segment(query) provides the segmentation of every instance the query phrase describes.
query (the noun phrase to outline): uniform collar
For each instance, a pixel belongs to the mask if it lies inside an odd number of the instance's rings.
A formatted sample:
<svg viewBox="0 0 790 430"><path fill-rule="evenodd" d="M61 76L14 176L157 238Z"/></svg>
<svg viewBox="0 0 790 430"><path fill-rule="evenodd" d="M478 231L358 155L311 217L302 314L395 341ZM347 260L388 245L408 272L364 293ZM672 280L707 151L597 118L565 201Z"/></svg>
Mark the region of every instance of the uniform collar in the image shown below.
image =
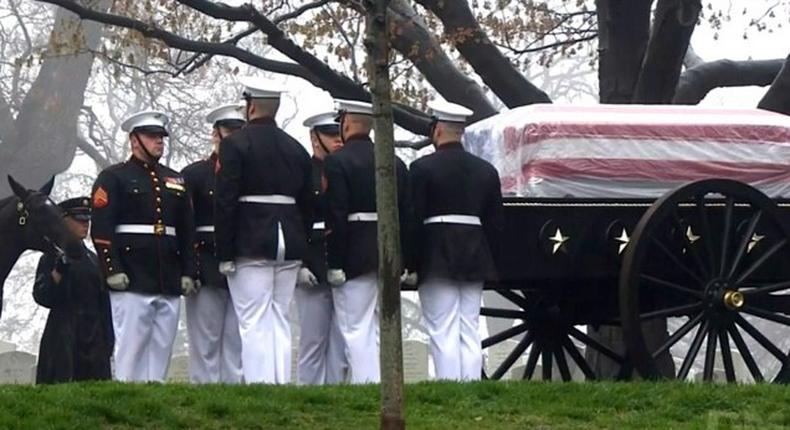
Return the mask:
<svg viewBox="0 0 790 430"><path fill-rule="evenodd" d="M212 152L208 159L212 162L216 162L218 158L218 154L216 152Z"/></svg>
<svg viewBox="0 0 790 430"><path fill-rule="evenodd" d="M262 118L258 118L250 119L248 123L249 124L270 125L278 126L274 118L270 117L260 117Z"/></svg>
<svg viewBox="0 0 790 430"><path fill-rule="evenodd" d="M133 155L132 155L128 161L139 166L147 170L154 170L157 163L149 163L142 160Z"/></svg>
<svg viewBox="0 0 790 430"><path fill-rule="evenodd" d="M313 164L320 167L321 166L324 164L324 161L321 159L317 157L313 156L312 159Z"/></svg>
<svg viewBox="0 0 790 430"><path fill-rule="evenodd" d="M369 135L363 134L356 134L349 136L345 139L347 143L363 142L367 142L372 143L372 141Z"/></svg>
<svg viewBox="0 0 790 430"><path fill-rule="evenodd" d="M448 142L437 146L436 149L437 151L442 150L464 150L463 146L461 142Z"/></svg>

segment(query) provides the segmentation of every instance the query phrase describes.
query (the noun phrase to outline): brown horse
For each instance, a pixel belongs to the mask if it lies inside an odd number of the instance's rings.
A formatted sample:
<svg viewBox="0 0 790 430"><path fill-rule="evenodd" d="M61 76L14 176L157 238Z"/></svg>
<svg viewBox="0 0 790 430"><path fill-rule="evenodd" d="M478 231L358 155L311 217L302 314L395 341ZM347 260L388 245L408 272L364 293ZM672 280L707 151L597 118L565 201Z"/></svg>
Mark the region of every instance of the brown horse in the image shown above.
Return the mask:
<svg viewBox="0 0 790 430"><path fill-rule="evenodd" d="M65 254L70 258L79 258L82 254L80 240L69 230L64 221L62 210L48 197L54 183L54 177L38 191L26 189L9 176L8 181L15 195L0 200L0 305L2 304L2 294L4 282L20 255L26 250L36 250L48 253ZM2 306L0 306L0 314L2 316Z"/></svg>

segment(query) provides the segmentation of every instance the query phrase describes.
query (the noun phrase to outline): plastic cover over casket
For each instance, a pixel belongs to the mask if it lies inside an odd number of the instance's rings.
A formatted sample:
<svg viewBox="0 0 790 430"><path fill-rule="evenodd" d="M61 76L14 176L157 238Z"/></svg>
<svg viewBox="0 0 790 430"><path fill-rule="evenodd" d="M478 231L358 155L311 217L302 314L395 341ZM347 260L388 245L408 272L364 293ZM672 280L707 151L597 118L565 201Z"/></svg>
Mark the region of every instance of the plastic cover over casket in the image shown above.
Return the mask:
<svg viewBox="0 0 790 430"><path fill-rule="evenodd" d="M728 109L691 106L619 105L579 106L536 104L511 110L469 126L463 139L467 150L491 162L501 174L503 195L526 197L623 198L657 198L681 183L708 178L727 178L749 183L773 198L790 198L790 117L758 109Z"/></svg>

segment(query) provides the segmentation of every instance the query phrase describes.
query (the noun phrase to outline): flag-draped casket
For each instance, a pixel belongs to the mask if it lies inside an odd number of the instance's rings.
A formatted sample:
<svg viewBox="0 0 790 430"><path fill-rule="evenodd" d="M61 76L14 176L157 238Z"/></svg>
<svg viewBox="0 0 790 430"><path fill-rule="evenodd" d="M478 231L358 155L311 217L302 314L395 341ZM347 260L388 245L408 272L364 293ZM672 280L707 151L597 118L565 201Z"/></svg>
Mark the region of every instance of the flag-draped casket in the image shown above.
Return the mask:
<svg viewBox="0 0 790 430"><path fill-rule="evenodd" d="M693 106L629 105L603 105L579 106L536 104L510 110L470 126L464 136L464 144L469 151L491 162L500 172L504 194L517 197L580 198L656 198L678 185L689 181L711 178L728 178L751 184L772 198L790 198L790 117L758 109L730 109Z"/></svg>

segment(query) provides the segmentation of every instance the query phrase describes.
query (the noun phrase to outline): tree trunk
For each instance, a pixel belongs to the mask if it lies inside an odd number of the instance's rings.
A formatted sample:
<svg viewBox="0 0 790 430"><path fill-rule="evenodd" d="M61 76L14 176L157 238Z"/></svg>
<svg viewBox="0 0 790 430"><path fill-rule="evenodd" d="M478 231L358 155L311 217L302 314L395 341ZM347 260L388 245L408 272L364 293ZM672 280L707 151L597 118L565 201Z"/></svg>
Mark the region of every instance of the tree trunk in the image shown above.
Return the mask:
<svg viewBox="0 0 790 430"><path fill-rule="evenodd" d="M776 77L771 86L759 103L758 108L769 110L788 115L790 115L790 56L789 54L781 70Z"/></svg>
<svg viewBox="0 0 790 430"><path fill-rule="evenodd" d="M551 103L550 99L546 93L531 83L500 51L488 37L473 14L466 0L415 0L435 14L443 22L445 34L488 87L510 108L537 103Z"/></svg>
<svg viewBox="0 0 790 430"><path fill-rule="evenodd" d="M367 64L374 112L376 191L378 221L377 225L379 260L378 277L380 296L380 355L381 377L381 412L380 421L381 429L392 430L405 429L403 382L403 369L401 331L400 286L401 258L393 123L391 99L391 83L389 73L389 46L387 9L389 0L372 0L367 2L366 38L365 43L368 55Z"/></svg>
<svg viewBox="0 0 790 430"><path fill-rule="evenodd" d="M58 9L45 58L38 75L24 98L15 121L13 136L0 147L0 178L10 173L28 187L36 188L43 184L53 175L67 169L73 160L78 142L77 123L94 58L89 51L97 49L102 33L102 25L94 22L83 22L75 15L63 9ZM86 6L102 9L109 8L109 0L85 0ZM10 194L5 180L0 185L0 195Z"/></svg>
<svg viewBox="0 0 790 430"><path fill-rule="evenodd" d="M672 103L677 104L697 104L706 97L708 93L714 89L722 87L751 86L766 86L771 84L777 76L785 61L785 59L745 61L736 61L723 59L705 63L689 68L680 75L679 82Z"/></svg>
<svg viewBox="0 0 790 430"><path fill-rule="evenodd" d="M600 103L613 103L626 104L632 101L650 34L650 12L652 0L596 0L599 34L599 97Z"/></svg>
<svg viewBox="0 0 790 430"><path fill-rule="evenodd" d="M667 104L672 101L689 44L691 36L696 25L702 5L700 0L659 0L655 12L652 33L636 87L633 103L650 104Z"/></svg>

